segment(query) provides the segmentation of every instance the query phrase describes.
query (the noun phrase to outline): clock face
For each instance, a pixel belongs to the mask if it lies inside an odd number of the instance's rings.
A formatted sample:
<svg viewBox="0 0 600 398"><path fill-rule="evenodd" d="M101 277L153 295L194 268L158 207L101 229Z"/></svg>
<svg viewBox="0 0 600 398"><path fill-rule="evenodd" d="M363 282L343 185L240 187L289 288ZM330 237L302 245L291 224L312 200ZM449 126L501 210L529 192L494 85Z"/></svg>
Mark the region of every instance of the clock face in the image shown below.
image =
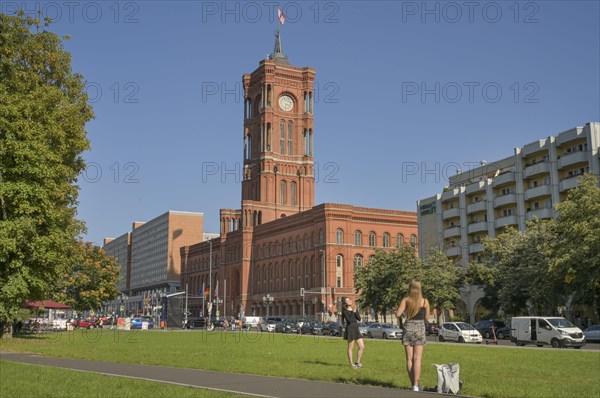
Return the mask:
<svg viewBox="0 0 600 398"><path fill-rule="evenodd" d="M287 112L291 111L293 107L294 102L293 102L292 98L286 95L283 95L279 97L279 105L281 109Z"/></svg>

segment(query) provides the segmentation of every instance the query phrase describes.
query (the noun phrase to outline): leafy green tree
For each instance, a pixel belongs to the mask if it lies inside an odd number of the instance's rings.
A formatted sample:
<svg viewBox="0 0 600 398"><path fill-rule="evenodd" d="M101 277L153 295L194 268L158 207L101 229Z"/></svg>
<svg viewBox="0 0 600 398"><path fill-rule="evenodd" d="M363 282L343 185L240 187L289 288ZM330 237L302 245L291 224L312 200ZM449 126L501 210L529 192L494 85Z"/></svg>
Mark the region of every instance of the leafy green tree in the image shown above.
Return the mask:
<svg viewBox="0 0 600 398"><path fill-rule="evenodd" d="M431 248L428 253L425 259L421 261L420 281L422 282L423 294L430 302L431 308L438 308L438 317L441 315L442 311L452 309L460 298L460 289L464 283L463 272L461 268L455 265L453 261L437 248Z"/></svg>
<svg viewBox="0 0 600 398"><path fill-rule="evenodd" d="M73 309L80 311L101 308L103 302L111 300L117 297L120 293L116 287L119 277L120 268L114 259L105 255L102 249L89 243L85 243L82 247L80 255L76 264L66 273L63 276L61 284L57 288L57 292L54 296L55 300L73 307Z"/></svg>
<svg viewBox="0 0 600 398"><path fill-rule="evenodd" d="M511 228L495 238L485 238L484 243L484 255L487 263L497 268L493 288L497 288L498 303L507 312L513 314L526 310L531 313L543 315L552 313L556 308L564 302L564 291L561 286L557 273L552 271L555 262L554 253L556 242L556 229L555 220L544 220L536 219L527 223L525 231L517 231Z"/></svg>
<svg viewBox="0 0 600 398"><path fill-rule="evenodd" d="M384 318L388 309L396 307L407 292L408 282L412 279L420 276L419 260L416 256L414 246L404 246L388 251L378 250L366 266L355 270L355 286L359 293L359 302L362 307L370 307L378 313L384 313Z"/></svg>
<svg viewBox="0 0 600 398"><path fill-rule="evenodd" d="M15 16L0 15L0 129L0 321L9 321L17 315L23 300L38 300L48 298L60 278L69 271L80 250L79 236L84 230L84 224L75 218L78 193L77 177L85 166L81 153L90 148L84 125L94 117L87 99L83 77L71 71L71 55L64 49L60 38L45 29L49 23L22 14Z"/></svg>
<svg viewBox="0 0 600 398"><path fill-rule="evenodd" d="M564 282L567 293L572 294L575 302L591 305L596 309L595 316L598 323L600 284L600 190L598 177L591 174L585 174L579 178L580 187L570 190L566 200L557 204L556 209L558 213L557 224L557 243L555 252L556 262L555 270L559 273L562 282Z"/></svg>

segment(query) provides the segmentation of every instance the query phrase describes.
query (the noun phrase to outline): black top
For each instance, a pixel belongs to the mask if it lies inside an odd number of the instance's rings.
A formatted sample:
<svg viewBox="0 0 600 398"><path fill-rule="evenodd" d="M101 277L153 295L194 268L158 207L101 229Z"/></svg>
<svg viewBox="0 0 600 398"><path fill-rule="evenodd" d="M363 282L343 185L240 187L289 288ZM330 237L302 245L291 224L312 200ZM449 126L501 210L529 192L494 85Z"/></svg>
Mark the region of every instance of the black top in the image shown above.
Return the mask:
<svg viewBox="0 0 600 398"><path fill-rule="evenodd" d="M353 312L346 309L344 309L342 313L342 316L348 325L361 321L361 318L359 313L357 312Z"/></svg>
<svg viewBox="0 0 600 398"><path fill-rule="evenodd" d="M409 319L410 320L425 320L425 317L426 309L424 306L420 308L419 312L416 313L414 317Z"/></svg>

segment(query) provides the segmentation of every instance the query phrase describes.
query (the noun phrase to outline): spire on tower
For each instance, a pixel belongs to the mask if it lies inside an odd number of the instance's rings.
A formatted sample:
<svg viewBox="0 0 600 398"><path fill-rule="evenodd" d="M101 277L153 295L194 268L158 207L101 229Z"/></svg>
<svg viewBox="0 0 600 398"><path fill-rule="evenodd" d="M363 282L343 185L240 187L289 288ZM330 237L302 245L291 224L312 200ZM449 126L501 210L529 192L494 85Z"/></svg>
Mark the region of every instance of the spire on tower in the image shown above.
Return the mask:
<svg viewBox="0 0 600 398"><path fill-rule="evenodd" d="M271 54L269 58L273 60L277 63L285 64L289 64L287 57L282 51L282 47L279 27L275 32L275 45L273 54Z"/></svg>

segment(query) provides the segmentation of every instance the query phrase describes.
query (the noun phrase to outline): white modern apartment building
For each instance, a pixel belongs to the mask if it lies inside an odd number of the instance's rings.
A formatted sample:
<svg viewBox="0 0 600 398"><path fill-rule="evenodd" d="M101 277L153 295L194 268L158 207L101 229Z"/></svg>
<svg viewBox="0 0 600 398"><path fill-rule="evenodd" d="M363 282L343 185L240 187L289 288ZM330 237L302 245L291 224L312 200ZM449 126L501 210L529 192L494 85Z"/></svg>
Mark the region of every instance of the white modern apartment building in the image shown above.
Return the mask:
<svg viewBox="0 0 600 398"><path fill-rule="evenodd" d="M483 248L482 239L486 236L494 237L509 225L524 231L526 222L535 218L554 218L553 205L565 199L568 190L578 185L577 176L587 172L600 175L600 123L592 122L528 144L515 149L512 156L493 162L482 162L481 166L451 177L443 193L417 201L418 214L419 253L421 257L427 256L427 249L435 245L464 267L471 261L480 261ZM472 294L465 301L467 307L473 307L474 298ZM470 313L475 308L468 308Z"/></svg>

